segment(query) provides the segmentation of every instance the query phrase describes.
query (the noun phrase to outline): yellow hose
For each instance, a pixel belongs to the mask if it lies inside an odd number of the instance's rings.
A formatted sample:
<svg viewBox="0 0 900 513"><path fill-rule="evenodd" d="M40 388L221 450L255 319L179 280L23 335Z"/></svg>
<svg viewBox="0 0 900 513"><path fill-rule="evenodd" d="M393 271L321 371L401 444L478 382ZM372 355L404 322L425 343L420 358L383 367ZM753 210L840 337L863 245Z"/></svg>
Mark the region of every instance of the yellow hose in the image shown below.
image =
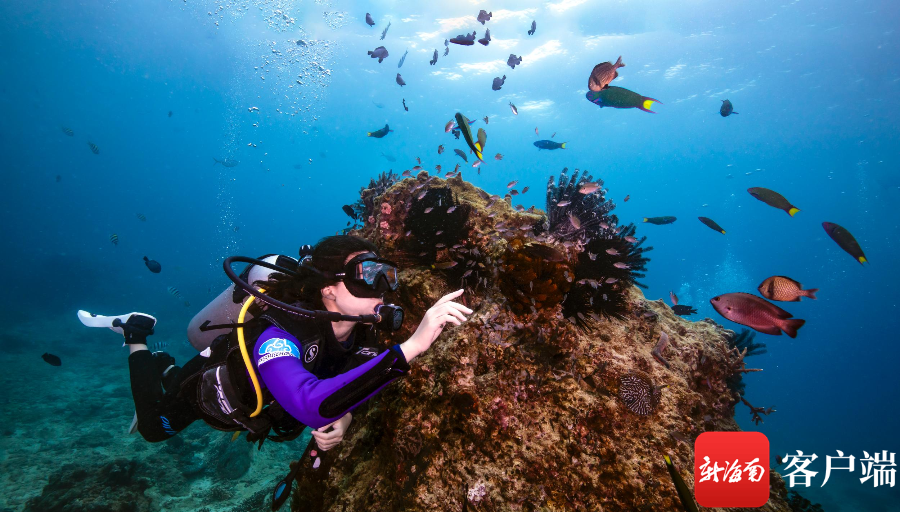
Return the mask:
<svg viewBox="0 0 900 513"><path fill-rule="evenodd" d="M263 402L261 389L249 355L246 348L243 326L238 326L237 331L238 342L244 362L249 374L255 390L257 402L256 410L248 416L255 417L261 413ZM251 304L256 298L251 295L242 306L241 310L238 317L238 324L242 325L246 314ZM260 293L264 293L264 289L258 289Z"/></svg>

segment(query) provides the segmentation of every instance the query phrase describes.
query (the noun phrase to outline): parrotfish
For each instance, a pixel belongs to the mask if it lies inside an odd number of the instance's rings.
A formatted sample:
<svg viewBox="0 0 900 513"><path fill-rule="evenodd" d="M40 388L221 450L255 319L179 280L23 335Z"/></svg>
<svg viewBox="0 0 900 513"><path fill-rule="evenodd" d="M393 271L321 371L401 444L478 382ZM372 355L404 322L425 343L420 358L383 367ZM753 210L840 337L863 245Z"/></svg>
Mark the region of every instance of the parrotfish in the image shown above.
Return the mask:
<svg viewBox="0 0 900 513"><path fill-rule="evenodd" d="M483 129L479 129L477 136L477 141L473 138L468 118L460 113L456 113L455 118L466 141L469 147L475 154L478 160L483 160L482 153L486 139L486 133ZM464 155L461 156L467 161Z"/></svg>
<svg viewBox="0 0 900 513"><path fill-rule="evenodd" d="M370 137L381 138L387 135L389 133L394 131L390 129L387 123L383 128L373 132L367 132L367 136Z"/></svg>
<svg viewBox="0 0 900 513"><path fill-rule="evenodd" d="M643 222L658 225L672 224L676 221L676 217L672 216L663 216L657 217L643 218Z"/></svg>
<svg viewBox="0 0 900 513"><path fill-rule="evenodd" d="M773 207L783 210L793 217L800 210L789 202L784 196L772 190L760 187L753 187L746 190L755 198Z"/></svg>
<svg viewBox="0 0 900 513"><path fill-rule="evenodd" d="M626 108L637 108L645 112L654 113L651 109L654 102L659 103L663 103L655 99L643 96L627 89L615 86L610 86L597 92L592 91L586 92L586 98L593 103L601 107Z"/></svg>
<svg viewBox="0 0 900 513"><path fill-rule="evenodd" d="M562 149L566 149L566 143L558 143L554 141L548 140L540 140L533 143L539 150L545 149L549 150Z"/></svg>
<svg viewBox="0 0 900 513"><path fill-rule="evenodd" d="M725 230L714 221L706 217L697 217L701 222L712 229L725 235Z"/></svg>
<svg viewBox="0 0 900 513"><path fill-rule="evenodd" d="M822 225L828 235L846 252L855 258L861 264L865 264L867 260L860 246L851 233L841 226L834 223L827 222L823 222Z"/></svg>

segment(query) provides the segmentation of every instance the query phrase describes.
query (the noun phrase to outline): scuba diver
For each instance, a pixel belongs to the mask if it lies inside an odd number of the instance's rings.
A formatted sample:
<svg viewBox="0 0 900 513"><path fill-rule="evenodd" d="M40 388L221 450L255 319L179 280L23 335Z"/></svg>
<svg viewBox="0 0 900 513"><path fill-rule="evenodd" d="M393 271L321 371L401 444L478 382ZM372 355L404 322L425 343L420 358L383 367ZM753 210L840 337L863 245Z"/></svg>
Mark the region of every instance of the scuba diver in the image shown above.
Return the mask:
<svg viewBox="0 0 900 513"><path fill-rule="evenodd" d="M150 443L167 440L199 418L217 430L247 432L247 441L293 441L309 425L320 450L327 451L340 443L351 421L352 411L408 371L410 362L429 349L447 323L460 325L473 310L454 301L464 290L444 295L427 311L411 338L386 350L378 348L379 330L398 331L404 318L401 307L383 304L383 295L398 288L397 265L378 256L374 243L356 236L338 235L322 238L315 247L303 246L300 261L281 255L268 255L262 259L229 257L223 266L233 284L196 315L189 325L188 339L200 353L179 369L170 354L148 351L147 337L152 334L157 319L139 312L118 316L99 316L80 310L77 315L86 326L107 327L123 335L129 350L130 377L136 412L132 426ZM234 262L251 263L239 277L230 268Z"/></svg>

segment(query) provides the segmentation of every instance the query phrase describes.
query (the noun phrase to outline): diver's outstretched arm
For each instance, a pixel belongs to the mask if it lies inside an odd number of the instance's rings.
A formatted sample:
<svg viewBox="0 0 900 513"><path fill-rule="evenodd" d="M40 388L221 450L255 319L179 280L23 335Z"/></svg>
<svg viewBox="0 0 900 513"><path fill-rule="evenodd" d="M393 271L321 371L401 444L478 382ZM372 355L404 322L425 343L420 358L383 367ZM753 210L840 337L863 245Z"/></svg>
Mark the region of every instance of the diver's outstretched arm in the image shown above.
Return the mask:
<svg viewBox="0 0 900 513"><path fill-rule="evenodd" d="M124 336L124 345L130 345L130 352L147 349L147 336L153 334L157 319L151 315L138 312L114 316L106 316L93 314L80 309L77 314L79 319L86 327L106 327Z"/></svg>

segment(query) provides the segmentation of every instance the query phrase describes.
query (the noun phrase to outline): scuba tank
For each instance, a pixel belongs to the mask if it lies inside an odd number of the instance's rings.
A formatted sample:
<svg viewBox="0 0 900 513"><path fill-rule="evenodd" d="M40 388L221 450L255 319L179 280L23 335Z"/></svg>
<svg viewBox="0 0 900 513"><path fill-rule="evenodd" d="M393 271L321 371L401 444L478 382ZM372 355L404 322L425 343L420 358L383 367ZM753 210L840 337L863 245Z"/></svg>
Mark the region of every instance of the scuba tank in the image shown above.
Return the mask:
<svg viewBox="0 0 900 513"><path fill-rule="evenodd" d="M199 352L206 350L219 335L228 334L233 330L232 324L236 323L244 300L249 296L246 292L233 283L193 317L188 326L187 333L189 341L194 348ZM258 265L249 265L240 276L247 284L252 284L258 281L266 281L271 274L277 271ZM267 255L259 259L267 263L292 270L296 269L298 262L293 258L282 255ZM207 323L211 325L227 325L218 329L200 329ZM303 250L310 246L303 246L300 253L301 258L305 255ZM253 316L248 314L246 320L250 320Z"/></svg>

